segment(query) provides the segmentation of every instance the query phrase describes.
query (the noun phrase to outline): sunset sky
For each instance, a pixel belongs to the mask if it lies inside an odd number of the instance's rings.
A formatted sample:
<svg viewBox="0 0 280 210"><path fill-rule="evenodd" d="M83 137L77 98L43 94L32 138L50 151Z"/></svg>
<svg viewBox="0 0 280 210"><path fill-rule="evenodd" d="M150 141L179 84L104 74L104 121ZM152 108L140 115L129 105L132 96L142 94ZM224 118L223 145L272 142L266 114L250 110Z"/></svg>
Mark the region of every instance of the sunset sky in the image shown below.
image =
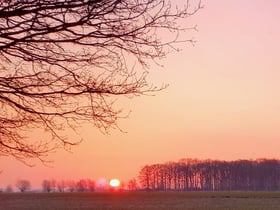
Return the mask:
<svg viewBox="0 0 280 210"><path fill-rule="evenodd" d="M215 159L232 160L237 159L280 158L280 96L280 1L276 0L203 0L204 9L187 21L186 25L198 24L198 32L191 32L184 35L195 38L198 42L193 46L187 43L180 46L182 51L169 54L166 59L161 61L164 67L152 67L148 80L156 85L169 84L168 88L151 96L142 96L131 99L125 98L119 100L116 105L123 108L124 114L131 112L128 118L119 120L119 127L125 131L111 130L108 135L102 133L92 125L84 126L81 133L82 144L72 149L70 153L61 149L47 158L53 162L46 166L36 162L36 166L31 168L11 158L5 157L0 157L0 187L4 188L9 184L14 185L17 179L27 179L31 181L33 187L40 188L42 179L71 180L77 180L81 178L90 178L96 180L103 178L107 179L116 178L125 181L131 178L136 178L141 167L147 164L176 161L182 158ZM172 2L181 4L183 0L172 0ZM33 138L43 134L34 132Z"/></svg>

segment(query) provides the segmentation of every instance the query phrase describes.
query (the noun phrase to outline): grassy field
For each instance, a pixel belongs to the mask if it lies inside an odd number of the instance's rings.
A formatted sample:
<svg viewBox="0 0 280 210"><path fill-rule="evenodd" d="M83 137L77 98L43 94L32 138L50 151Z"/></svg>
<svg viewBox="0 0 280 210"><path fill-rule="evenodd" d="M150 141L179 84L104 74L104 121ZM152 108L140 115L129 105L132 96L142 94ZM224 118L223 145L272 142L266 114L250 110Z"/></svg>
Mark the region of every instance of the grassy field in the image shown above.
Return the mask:
<svg viewBox="0 0 280 210"><path fill-rule="evenodd" d="M242 209L246 210L253 209L263 209L267 210L280 209L280 192L124 192L120 193L115 192L115 193L43 193L0 193L0 209L3 210L92 210L96 209L105 210L164 210L203 209L209 209L213 210L218 209Z"/></svg>

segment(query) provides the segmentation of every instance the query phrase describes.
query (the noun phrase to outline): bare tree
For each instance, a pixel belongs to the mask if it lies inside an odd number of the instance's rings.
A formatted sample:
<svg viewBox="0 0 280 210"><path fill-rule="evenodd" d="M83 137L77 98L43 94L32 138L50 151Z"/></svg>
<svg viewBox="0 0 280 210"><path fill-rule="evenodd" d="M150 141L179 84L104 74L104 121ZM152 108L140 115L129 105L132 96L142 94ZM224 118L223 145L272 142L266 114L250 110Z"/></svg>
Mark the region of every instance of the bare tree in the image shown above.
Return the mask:
<svg viewBox="0 0 280 210"><path fill-rule="evenodd" d="M31 189L31 185L30 181L26 180L18 180L16 184L16 187L22 192L24 192Z"/></svg>
<svg viewBox="0 0 280 210"><path fill-rule="evenodd" d="M45 192L49 192L47 193L51 192L52 188L51 190L51 184L49 180L43 180L42 185L42 191Z"/></svg>
<svg viewBox="0 0 280 210"><path fill-rule="evenodd" d="M200 2L193 8L187 0L182 10L172 5L171 1L167 0L47 0L40 1L28 0L23 1L13 0L4 0L0 4L0 155L9 155L23 161L29 158L37 158L42 159L48 152L61 146L65 147L77 144L63 135L63 130L69 127L75 129L80 122L90 121L98 128L106 130L111 127L117 127L116 121L120 116L120 111L112 105L116 98L111 96L127 95L131 96L138 95L163 88L149 85L146 79L146 72L149 68L149 62L152 60L156 62L174 48L174 43L184 41L193 42L193 39L179 40L178 35L180 31L187 29L178 25L178 20L187 18L195 14L201 7ZM31 141L23 134L35 128L40 128L52 134L50 138ZM139 63L143 71L134 70Z"/></svg>
<svg viewBox="0 0 280 210"><path fill-rule="evenodd" d="M95 185L95 181L90 179L87 179L87 183L88 191L90 192L94 192L96 187Z"/></svg>
<svg viewBox="0 0 280 210"><path fill-rule="evenodd" d="M76 191L79 192L83 192L87 191L87 181L84 179L82 179L76 182Z"/></svg>
<svg viewBox="0 0 280 210"><path fill-rule="evenodd" d="M76 182L76 187L75 187L77 192L91 192L95 191L95 182L93 180L87 179L80 179L80 180Z"/></svg>
<svg viewBox="0 0 280 210"><path fill-rule="evenodd" d="M137 182L135 178L134 178L130 180L129 181L127 185L129 191L134 191L138 190L138 186Z"/></svg>
<svg viewBox="0 0 280 210"><path fill-rule="evenodd" d="M57 182L57 188L58 192L64 192L66 187L66 182L64 180L60 180L62 181Z"/></svg>
<svg viewBox="0 0 280 210"><path fill-rule="evenodd" d="M49 192L47 193L54 192L55 192L56 185L56 181L53 179L51 180L43 180L42 183L42 188L43 192Z"/></svg>

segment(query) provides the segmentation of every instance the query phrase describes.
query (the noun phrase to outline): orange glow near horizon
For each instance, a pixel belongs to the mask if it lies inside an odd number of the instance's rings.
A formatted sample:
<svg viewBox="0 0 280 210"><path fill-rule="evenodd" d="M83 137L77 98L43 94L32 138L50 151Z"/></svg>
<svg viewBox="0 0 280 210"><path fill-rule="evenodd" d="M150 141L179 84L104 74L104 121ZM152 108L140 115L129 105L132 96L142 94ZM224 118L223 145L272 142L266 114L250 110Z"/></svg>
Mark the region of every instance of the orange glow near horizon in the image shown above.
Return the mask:
<svg viewBox="0 0 280 210"><path fill-rule="evenodd" d="M15 185L17 179L29 179L33 188L40 188L42 180L47 179L65 180L94 179L99 186L109 187L107 182L112 177L118 177L123 185L133 178L137 178L141 167L150 164L162 163L187 158L230 160L243 159L272 158L280 159L280 134L279 130L280 120L280 61L279 57L280 47L280 1L274 0L227 0L202 0L205 7L196 15L191 18L191 24L198 25L198 31L187 37L194 37L197 42L193 48L190 44L182 43L180 47L182 51L168 54L165 60L161 61L165 68L152 64L148 80L155 85L169 84L168 88L155 94L155 96L142 96L131 99L127 98L120 98L115 105L124 109L124 115L130 112L128 119L120 119L119 126L124 132L117 130L109 130L109 134L103 134L91 124L80 125L79 138L84 140L79 146L73 147L71 153L60 150L46 158L54 161L47 167L38 161L35 167L28 167L12 158L0 157L0 188L4 189L8 184ZM45 135L34 130L31 138L36 139ZM69 132L70 137L76 138L77 134L73 135ZM179 3L185 0L173 0Z"/></svg>

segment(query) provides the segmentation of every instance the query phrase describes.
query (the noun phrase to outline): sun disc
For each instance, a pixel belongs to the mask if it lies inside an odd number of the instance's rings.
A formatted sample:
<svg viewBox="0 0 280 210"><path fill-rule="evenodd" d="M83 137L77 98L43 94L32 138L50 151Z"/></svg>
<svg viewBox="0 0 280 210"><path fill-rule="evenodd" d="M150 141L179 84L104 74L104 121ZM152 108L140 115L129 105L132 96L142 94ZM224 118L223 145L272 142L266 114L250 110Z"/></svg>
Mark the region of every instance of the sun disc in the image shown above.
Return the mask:
<svg viewBox="0 0 280 210"><path fill-rule="evenodd" d="M120 185L120 181L117 179L111 179L109 184L110 184L111 187L119 187Z"/></svg>

